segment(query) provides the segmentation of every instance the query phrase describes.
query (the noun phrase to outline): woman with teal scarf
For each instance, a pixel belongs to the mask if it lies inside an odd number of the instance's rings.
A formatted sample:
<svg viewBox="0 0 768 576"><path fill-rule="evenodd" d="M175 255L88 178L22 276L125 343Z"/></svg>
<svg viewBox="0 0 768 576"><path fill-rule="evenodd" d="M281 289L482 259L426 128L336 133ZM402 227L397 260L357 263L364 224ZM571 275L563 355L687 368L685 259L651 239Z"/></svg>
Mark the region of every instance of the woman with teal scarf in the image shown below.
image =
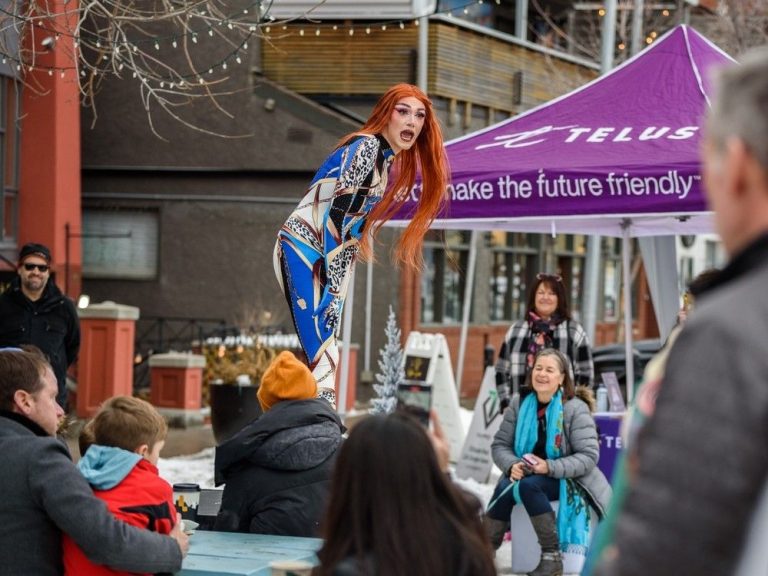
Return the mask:
<svg viewBox="0 0 768 576"><path fill-rule="evenodd" d="M589 543L589 505L602 518L611 496L611 486L597 466L599 447L597 430L591 411L594 402L590 389L574 387L569 359L557 349L542 349L537 355L527 381L535 393L527 395L520 404L519 396L514 397L491 446L494 462L503 472L505 480L497 485L486 513L489 521L508 521L515 503L522 503L530 517L542 551L541 560L530 576L557 576L562 574L562 551L586 554ZM559 510L556 516L549 502L559 500Z"/></svg>

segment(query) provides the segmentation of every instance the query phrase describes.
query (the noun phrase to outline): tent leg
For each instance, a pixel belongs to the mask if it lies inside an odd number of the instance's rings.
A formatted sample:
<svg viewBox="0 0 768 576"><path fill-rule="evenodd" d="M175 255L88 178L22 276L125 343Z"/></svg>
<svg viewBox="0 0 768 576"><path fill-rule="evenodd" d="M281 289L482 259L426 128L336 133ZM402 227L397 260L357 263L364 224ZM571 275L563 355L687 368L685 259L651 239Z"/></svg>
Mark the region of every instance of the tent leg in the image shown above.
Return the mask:
<svg viewBox="0 0 768 576"><path fill-rule="evenodd" d="M622 245L622 259L623 257L622 269L624 289L624 315L626 378L627 402L628 406L632 403L634 395L634 368L632 322L632 307L631 272L630 268L631 258L631 241L629 233L629 228L631 223L628 221L623 224Z"/></svg>
<svg viewBox="0 0 768 576"><path fill-rule="evenodd" d="M457 391L460 397L465 356L465 352L471 306L473 295L473 290L475 278L476 258L477 247L476 246L478 234L476 230L472 230L470 240L470 248L463 307L462 321L456 372L455 376Z"/></svg>

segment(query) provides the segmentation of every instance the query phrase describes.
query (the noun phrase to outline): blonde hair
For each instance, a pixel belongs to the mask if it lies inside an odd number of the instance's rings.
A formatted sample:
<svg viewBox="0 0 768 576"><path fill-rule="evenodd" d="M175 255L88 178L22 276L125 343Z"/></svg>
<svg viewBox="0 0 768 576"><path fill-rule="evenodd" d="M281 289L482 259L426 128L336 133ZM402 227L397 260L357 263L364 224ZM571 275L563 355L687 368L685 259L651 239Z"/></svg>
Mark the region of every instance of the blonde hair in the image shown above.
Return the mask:
<svg viewBox="0 0 768 576"><path fill-rule="evenodd" d="M93 420L93 437L97 445L116 447L130 451L134 451L145 444L151 449L156 443L165 439L168 428L164 419L150 403L138 398L126 396L116 396L104 402Z"/></svg>

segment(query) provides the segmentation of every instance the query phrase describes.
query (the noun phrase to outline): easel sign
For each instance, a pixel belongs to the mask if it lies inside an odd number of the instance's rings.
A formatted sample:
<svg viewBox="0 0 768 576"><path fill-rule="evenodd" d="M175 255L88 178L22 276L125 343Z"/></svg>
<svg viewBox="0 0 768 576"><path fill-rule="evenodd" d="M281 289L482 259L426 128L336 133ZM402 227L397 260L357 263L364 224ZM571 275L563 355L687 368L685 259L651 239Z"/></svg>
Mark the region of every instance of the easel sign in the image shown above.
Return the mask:
<svg viewBox="0 0 768 576"><path fill-rule="evenodd" d="M618 380L615 372L604 372L600 374L602 380L607 389L609 404L609 410L612 412L623 412L626 408L620 388Z"/></svg>
<svg viewBox="0 0 768 576"><path fill-rule="evenodd" d="M495 369L491 366L486 368L484 376L476 402L473 416L468 434L459 460L456 466L456 475L462 479L471 478L481 483L487 482L493 465L491 450L491 444L502 420L500 405L495 382Z"/></svg>
<svg viewBox="0 0 768 576"><path fill-rule="evenodd" d="M410 332L405 346L404 361L405 379L422 382L433 387L432 406L437 413L450 447L451 461L456 462L459 458L465 437L465 433L461 418L459 403L450 355L445 337L441 334Z"/></svg>

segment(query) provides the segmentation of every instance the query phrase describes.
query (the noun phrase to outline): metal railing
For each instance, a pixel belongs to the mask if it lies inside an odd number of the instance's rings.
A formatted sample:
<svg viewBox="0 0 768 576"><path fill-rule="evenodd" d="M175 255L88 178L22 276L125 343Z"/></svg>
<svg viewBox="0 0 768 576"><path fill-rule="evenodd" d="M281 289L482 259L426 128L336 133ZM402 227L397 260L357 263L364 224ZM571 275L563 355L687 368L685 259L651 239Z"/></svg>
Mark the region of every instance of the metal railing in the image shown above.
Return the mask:
<svg viewBox="0 0 768 576"><path fill-rule="evenodd" d="M173 317L141 317L136 324L135 353L143 357L147 355L171 351L186 351L196 346L200 346L207 339L213 337L224 338L241 333L239 328L228 324L222 319Z"/></svg>

